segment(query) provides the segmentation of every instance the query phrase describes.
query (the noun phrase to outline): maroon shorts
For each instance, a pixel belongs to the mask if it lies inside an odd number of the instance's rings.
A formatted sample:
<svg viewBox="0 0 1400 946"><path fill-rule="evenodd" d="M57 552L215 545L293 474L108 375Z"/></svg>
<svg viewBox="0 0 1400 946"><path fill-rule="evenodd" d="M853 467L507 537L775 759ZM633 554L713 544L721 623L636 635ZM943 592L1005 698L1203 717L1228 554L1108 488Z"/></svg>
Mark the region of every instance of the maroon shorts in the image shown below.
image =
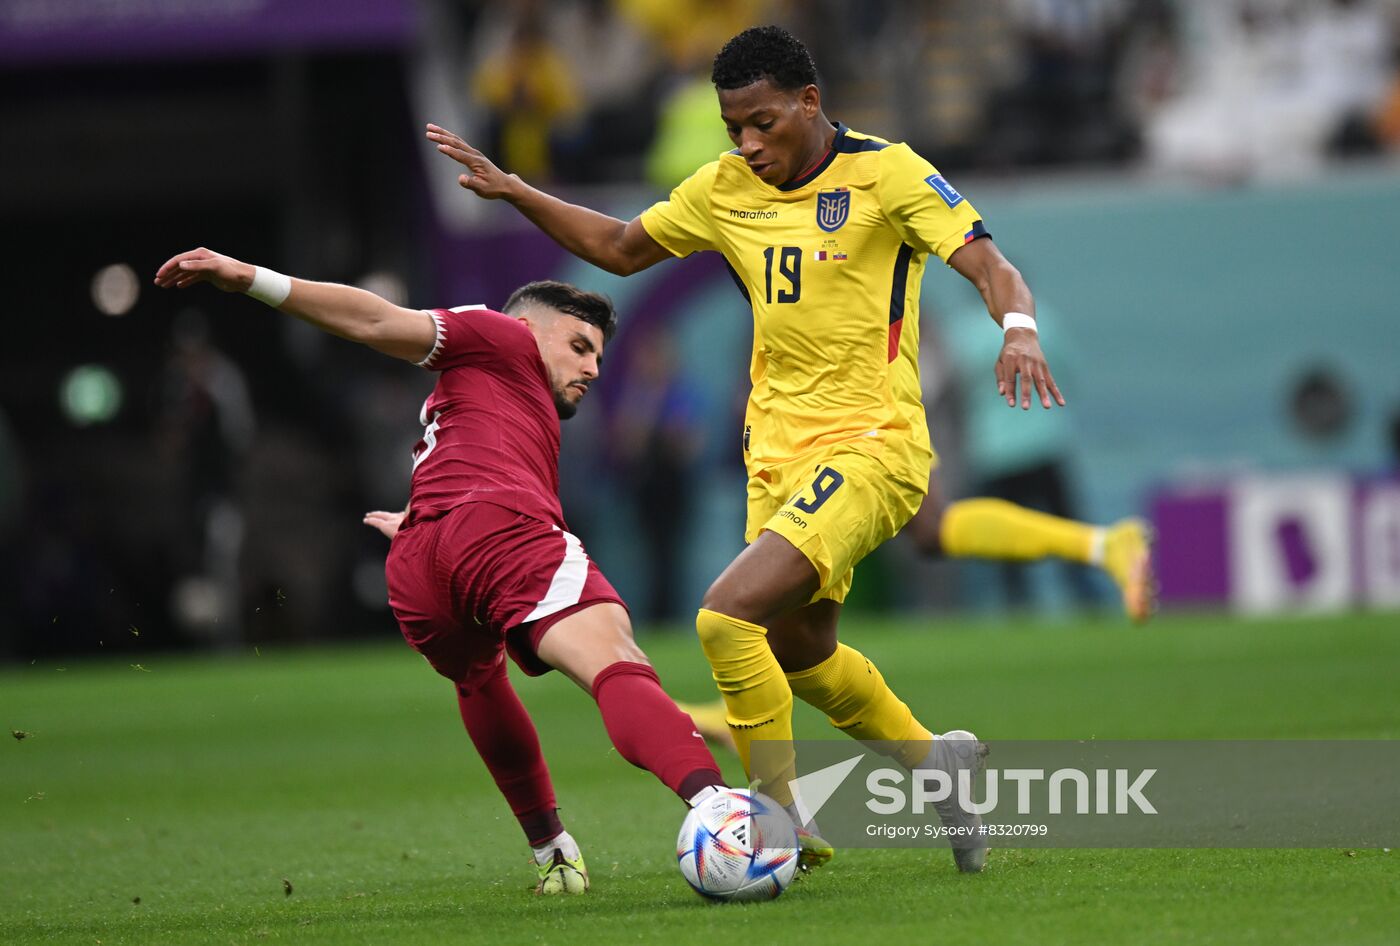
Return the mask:
<svg viewBox="0 0 1400 946"><path fill-rule="evenodd" d="M553 525L494 504L477 502L460 505L437 519L418 522L399 532L392 542L386 565L389 601L405 638L438 672L464 687L497 665L504 649L528 675L539 675L551 669L535 652L540 639L557 621L590 605L606 602L625 604L573 535Z"/></svg>

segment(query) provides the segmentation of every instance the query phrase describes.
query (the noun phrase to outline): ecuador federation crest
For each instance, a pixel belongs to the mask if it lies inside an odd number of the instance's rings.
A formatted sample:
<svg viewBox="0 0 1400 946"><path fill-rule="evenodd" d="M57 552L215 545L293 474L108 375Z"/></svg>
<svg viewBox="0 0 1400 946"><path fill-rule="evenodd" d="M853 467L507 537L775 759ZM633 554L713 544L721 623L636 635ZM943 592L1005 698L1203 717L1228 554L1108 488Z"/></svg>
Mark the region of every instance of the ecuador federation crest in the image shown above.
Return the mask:
<svg viewBox="0 0 1400 946"><path fill-rule="evenodd" d="M816 214L818 226L825 232L834 232L846 224L849 214L851 193L847 186L820 190L817 196Z"/></svg>

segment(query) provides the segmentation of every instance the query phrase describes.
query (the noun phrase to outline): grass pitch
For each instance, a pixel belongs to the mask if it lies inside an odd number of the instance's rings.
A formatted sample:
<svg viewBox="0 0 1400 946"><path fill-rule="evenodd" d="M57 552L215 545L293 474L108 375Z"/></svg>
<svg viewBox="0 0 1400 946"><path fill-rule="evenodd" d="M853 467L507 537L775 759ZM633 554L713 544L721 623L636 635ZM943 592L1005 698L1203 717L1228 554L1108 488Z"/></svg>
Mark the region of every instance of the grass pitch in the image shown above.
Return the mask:
<svg viewBox="0 0 1400 946"><path fill-rule="evenodd" d="M560 677L517 682L541 730L567 824L582 843L595 884L586 898L535 899L520 833L459 726L451 689L400 643L377 646L263 653L235 659L147 658L143 665L45 661L0 671L0 728L29 734L0 742L0 942L8 944L395 943L852 942L1097 943L1393 943L1400 928L1400 852L1319 850L1000 850L981 876L959 876L945 851L852 850L769 905L710 905L689 892L674 866L673 841L683 813L674 797L612 752L591 701ZM1249 623L1207 618L1165 618L1147 629L847 622L842 635L876 661L897 691L935 728L972 727L985 738L1400 738L1400 622L1394 615ZM711 692L703 662L690 634L643 641L673 694L694 700ZM830 730L803 707L798 737L825 738ZM725 758L726 773L741 782L736 762Z"/></svg>

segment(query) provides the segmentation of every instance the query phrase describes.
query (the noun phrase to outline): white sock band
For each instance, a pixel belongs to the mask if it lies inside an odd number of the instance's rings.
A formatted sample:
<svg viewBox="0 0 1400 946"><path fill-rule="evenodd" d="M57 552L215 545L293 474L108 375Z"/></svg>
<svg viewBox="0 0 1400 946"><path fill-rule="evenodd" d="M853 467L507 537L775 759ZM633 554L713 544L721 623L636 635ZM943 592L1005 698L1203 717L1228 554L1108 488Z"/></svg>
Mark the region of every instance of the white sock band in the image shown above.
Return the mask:
<svg viewBox="0 0 1400 946"><path fill-rule="evenodd" d="M254 277L251 285L245 293L249 296L274 308L281 305L291 292L291 279L284 274L261 267L255 267Z"/></svg>
<svg viewBox="0 0 1400 946"><path fill-rule="evenodd" d="M719 791L719 787L714 785L703 788L686 802L692 808L696 807L715 794Z"/></svg>
<svg viewBox="0 0 1400 946"><path fill-rule="evenodd" d="M1096 566L1103 565L1106 542L1107 529L1100 527L1094 527L1091 532L1091 540L1089 554L1089 563Z"/></svg>
<svg viewBox="0 0 1400 946"><path fill-rule="evenodd" d="M1021 328L1028 329L1034 332L1038 332L1036 320L1032 316L1019 312L1008 312L1003 315L1002 328L1004 334L1011 329Z"/></svg>
<svg viewBox="0 0 1400 946"><path fill-rule="evenodd" d="M554 849L561 849L566 859L575 860L581 856L581 852L577 843L568 832L564 831L540 847L531 847L537 864L547 864L552 858Z"/></svg>

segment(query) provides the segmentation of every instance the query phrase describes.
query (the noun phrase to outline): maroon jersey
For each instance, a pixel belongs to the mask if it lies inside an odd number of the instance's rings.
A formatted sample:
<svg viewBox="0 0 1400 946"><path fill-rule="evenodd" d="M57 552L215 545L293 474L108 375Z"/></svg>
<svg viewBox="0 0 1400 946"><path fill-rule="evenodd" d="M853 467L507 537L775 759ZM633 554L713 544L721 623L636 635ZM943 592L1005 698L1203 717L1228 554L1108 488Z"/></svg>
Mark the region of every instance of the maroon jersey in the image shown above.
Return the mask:
<svg viewBox="0 0 1400 946"><path fill-rule="evenodd" d="M420 418L426 432L415 448L409 523L436 518L464 503L487 502L565 528L558 494L559 420L546 369L531 331L515 318L480 307L430 310L438 328L435 345L421 366L441 373L433 391L424 404Z"/></svg>

